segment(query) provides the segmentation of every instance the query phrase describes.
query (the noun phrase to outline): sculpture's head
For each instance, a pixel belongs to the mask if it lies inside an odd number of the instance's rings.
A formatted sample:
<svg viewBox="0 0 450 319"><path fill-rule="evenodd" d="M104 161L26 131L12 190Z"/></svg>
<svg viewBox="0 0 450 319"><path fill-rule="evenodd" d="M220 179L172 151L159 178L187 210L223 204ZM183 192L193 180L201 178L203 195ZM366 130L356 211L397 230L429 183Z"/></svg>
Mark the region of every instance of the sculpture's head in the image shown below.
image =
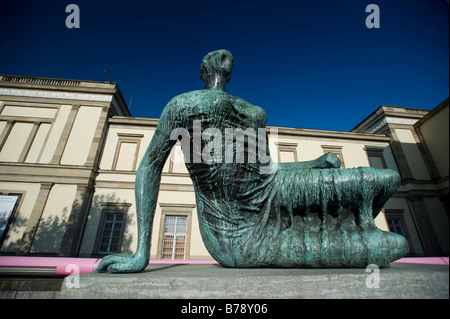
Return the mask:
<svg viewBox="0 0 450 319"><path fill-rule="evenodd" d="M232 54L226 50L218 50L209 53L203 58L201 66L199 75L201 80L205 83L205 88L216 88L224 90L225 88L225 83L229 82L231 76L231 72L233 67L234 61Z"/></svg>

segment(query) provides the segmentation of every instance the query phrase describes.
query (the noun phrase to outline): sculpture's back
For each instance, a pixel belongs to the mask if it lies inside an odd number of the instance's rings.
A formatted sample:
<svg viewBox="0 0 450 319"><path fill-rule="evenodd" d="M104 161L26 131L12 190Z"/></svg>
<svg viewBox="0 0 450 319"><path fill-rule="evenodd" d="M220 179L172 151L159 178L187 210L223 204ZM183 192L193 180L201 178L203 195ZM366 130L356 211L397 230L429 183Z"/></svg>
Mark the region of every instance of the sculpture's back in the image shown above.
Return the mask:
<svg viewBox="0 0 450 319"><path fill-rule="evenodd" d="M223 78L229 79L229 73L223 74L221 67L226 59L233 59L226 51L217 51L209 54L210 72L202 77L206 83L206 90L189 92L174 99L169 107L177 109L177 114L182 114L177 123L188 133L182 139L182 148L188 151L186 164L195 187L198 217L203 240L210 254L223 265L234 267L252 267L347 266L351 267L372 264L387 266L390 262L403 256L407 251L407 241L399 235L381 231L374 224L374 217L397 188L400 182L399 175L394 171L369 168L339 169L331 154L326 155L332 164L320 160L313 164L261 162L258 155L269 153L265 134L266 114L262 109L234 96L224 93L224 86L217 87L216 83L224 83ZM272 170L264 171L267 166L271 166Z"/></svg>
<svg viewBox="0 0 450 319"><path fill-rule="evenodd" d="M290 163L274 163L270 160L265 129L266 115L262 109L234 96L225 93L225 84L230 80L233 58L227 50L210 52L203 60L200 76L205 83L205 89L186 93L173 98L164 109L155 135L139 168L136 179L136 196L138 220L138 247L135 256L114 256L105 258L99 266L100 270L107 269L115 272L138 271L148 262L149 240L159 187L159 181L163 165L176 139L180 139L187 167L194 185L200 229L204 243L212 257L224 266L235 267L362 267L372 263L383 267L406 254L409 250L407 241L400 235L379 230L373 220L400 183L400 176L394 171L365 167L341 169L338 157L330 152L313 161Z"/></svg>

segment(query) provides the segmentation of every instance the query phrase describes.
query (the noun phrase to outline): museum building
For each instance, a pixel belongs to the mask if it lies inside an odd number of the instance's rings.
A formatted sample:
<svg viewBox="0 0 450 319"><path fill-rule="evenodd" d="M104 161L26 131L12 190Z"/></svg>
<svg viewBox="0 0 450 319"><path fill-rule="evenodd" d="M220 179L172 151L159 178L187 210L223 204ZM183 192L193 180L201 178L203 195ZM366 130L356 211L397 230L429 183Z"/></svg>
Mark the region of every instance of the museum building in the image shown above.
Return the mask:
<svg viewBox="0 0 450 319"><path fill-rule="evenodd" d="M156 129L158 119L133 117L116 83L0 75L0 255L29 256L98 257L118 252L133 253L137 244L137 231L134 190L136 171ZM401 233L410 243L410 256L449 256L449 210L448 205L449 183L449 100L447 99L430 111L405 107L381 106L348 132L268 126L270 151L274 162L310 161L327 152L333 152L341 158L342 168L365 166L394 169L402 176L402 184L375 220L380 229ZM212 259L202 242L196 212L194 189L184 163L180 145L176 143L164 167L153 225L151 259L168 259L201 260Z"/></svg>

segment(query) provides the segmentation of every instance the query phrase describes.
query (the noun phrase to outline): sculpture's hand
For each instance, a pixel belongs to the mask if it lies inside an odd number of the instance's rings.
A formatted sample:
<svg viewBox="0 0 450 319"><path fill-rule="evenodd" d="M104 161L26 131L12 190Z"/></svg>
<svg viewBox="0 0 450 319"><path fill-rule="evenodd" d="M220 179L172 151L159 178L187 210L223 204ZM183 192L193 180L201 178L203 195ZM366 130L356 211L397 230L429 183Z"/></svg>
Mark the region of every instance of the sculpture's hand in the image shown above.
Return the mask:
<svg viewBox="0 0 450 319"><path fill-rule="evenodd" d="M340 168L341 164L339 157L336 154L329 152L325 154L314 160L301 162L295 162L296 167L303 169L319 169L336 168Z"/></svg>
<svg viewBox="0 0 450 319"><path fill-rule="evenodd" d="M340 168L341 164L339 156L333 153L329 152L320 157L319 159L321 160L322 164L319 168Z"/></svg>
<svg viewBox="0 0 450 319"><path fill-rule="evenodd" d="M97 272L106 271L106 270L111 273L126 273L137 272L141 271L148 265L149 259L144 256L140 255L122 255L119 254L115 255L109 255L104 257L96 269Z"/></svg>

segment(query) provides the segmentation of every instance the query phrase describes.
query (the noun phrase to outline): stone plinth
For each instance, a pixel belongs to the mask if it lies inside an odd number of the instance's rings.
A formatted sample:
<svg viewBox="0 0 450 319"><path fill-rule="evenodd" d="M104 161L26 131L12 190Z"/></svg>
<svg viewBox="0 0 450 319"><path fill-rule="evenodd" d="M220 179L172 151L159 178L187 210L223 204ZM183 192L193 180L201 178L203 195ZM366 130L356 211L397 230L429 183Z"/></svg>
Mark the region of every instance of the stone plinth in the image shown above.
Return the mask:
<svg viewBox="0 0 450 319"><path fill-rule="evenodd" d="M379 269L379 283L376 278L377 271L362 268L342 269L287 269L271 268L245 269L227 268L217 265L150 264L143 272L134 274L89 273L80 275L79 288L67 288L75 286L71 277L66 278L60 294L60 298L187 298L191 299L202 298L252 299L275 298L427 298L449 298L449 266L417 264L392 263L390 268Z"/></svg>

